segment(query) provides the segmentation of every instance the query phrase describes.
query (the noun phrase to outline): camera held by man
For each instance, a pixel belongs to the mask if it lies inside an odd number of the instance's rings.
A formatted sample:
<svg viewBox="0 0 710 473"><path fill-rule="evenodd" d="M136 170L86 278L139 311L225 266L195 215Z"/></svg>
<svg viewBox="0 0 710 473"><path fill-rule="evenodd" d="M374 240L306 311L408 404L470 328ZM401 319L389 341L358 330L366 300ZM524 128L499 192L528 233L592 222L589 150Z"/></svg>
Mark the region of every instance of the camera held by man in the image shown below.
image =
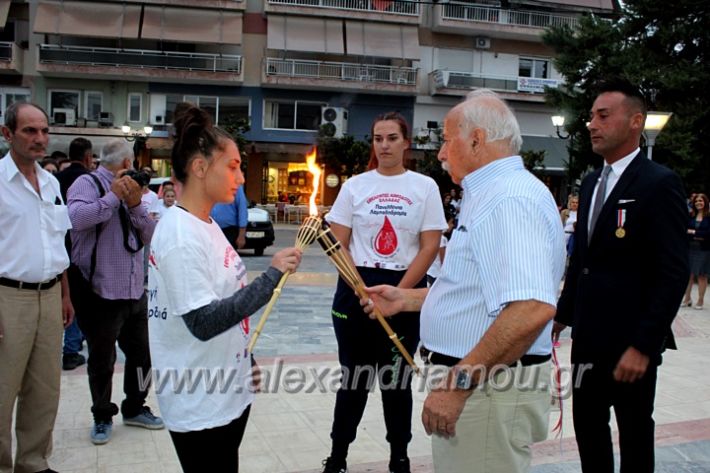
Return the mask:
<svg viewBox="0 0 710 473"><path fill-rule="evenodd" d="M144 171L140 170L129 169L122 175L126 176L131 177L141 188L146 186L150 183L151 175Z"/></svg>

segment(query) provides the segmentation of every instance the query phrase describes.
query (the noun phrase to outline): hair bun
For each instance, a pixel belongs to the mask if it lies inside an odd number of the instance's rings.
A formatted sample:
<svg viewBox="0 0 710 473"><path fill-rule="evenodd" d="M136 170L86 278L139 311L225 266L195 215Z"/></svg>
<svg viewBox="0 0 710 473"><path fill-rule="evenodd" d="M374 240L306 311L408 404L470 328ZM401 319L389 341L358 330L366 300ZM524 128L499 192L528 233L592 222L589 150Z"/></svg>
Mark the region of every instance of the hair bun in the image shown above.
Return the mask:
<svg viewBox="0 0 710 473"><path fill-rule="evenodd" d="M190 103L182 103L176 106L174 114L173 123L177 137L183 136L191 130L199 130L211 128L212 124L212 120L209 114L205 111Z"/></svg>
<svg viewBox="0 0 710 473"><path fill-rule="evenodd" d="M179 181L184 182L187 176L187 165L192 158L197 155L210 156L218 141L218 131L213 125L211 116L204 110L188 102L184 102L177 105L174 112L173 124L175 133L175 141L171 153L174 174Z"/></svg>

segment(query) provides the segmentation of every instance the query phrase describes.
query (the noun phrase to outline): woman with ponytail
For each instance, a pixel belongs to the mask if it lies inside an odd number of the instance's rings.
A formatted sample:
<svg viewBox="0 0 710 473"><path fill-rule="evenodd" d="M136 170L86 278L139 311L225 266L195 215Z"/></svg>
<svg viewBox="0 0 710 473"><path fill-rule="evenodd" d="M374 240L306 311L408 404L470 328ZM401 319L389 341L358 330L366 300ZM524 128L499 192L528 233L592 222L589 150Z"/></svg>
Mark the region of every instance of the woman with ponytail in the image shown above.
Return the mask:
<svg viewBox="0 0 710 473"><path fill-rule="evenodd" d="M371 156L367 171L346 181L327 217L333 233L352 258L366 285L388 284L404 288L426 287L426 273L439 250L442 232L447 226L438 186L433 179L407 169L405 165L410 145L409 126L399 113L391 112L376 117L372 126ZM338 283L331 311L342 374L342 383L337 393L331 435L331 454L324 462L323 473L343 473L347 471L347 456L350 444L354 441L375 376L361 376L362 373L376 373L382 394L383 410L390 452L389 473L410 473L408 445L412 437L411 428L412 408L411 371L378 322L369 318L363 311L358 297L341 278ZM414 353L419 343L419 312L399 314L387 319L409 353Z"/></svg>
<svg viewBox="0 0 710 473"><path fill-rule="evenodd" d="M273 256L270 268L248 285L245 266L216 223L210 217L211 208L218 202L232 202L239 186L244 183L239 152L231 136L213 125L209 116L204 110L191 106L175 117L175 141L171 157L174 176L183 186L179 204L167 209L154 233L149 260L149 329L153 374L161 413L168 428L184 472L238 472L238 452L254 396L252 377L252 358L246 349L249 338L249 317L269 300L282 274L288 271L295 271L301 261L301 252L295 248L282 249Z"/></svg>

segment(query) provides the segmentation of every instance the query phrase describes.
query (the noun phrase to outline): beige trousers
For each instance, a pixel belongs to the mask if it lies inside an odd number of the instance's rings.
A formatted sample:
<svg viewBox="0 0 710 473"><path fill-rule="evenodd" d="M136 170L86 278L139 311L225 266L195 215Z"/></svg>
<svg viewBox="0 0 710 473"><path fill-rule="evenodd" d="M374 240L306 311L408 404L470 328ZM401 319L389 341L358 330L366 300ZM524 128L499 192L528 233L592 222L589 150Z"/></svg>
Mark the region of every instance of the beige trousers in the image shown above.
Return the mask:
<svg viewBox="0 0 710 473"><path fill-rule="evenodd" d="M49 468L47 461L52 449L52 433L59 403L60 371L63 327L61 309L61 290L59 282L48 290L40 291L19 289L0 286L0 322L4 335L0 343L0 473L34 473ZM17 400L15 433L17 438L17 446L14 470L12 456L12 437L11 433L13 410Z"/></svg>
<svg viewBox="0 0 710 473"><path fill-rule="evenodd" d="M436 435L432 436L433 463L435 473L526 473L531 467L531 444L547 439L551 397L550 386L551 362L538 365L511 368L505 373L499 373L488 382L476 389L468 400L456 425L456 437L449 439Z"/></svg>

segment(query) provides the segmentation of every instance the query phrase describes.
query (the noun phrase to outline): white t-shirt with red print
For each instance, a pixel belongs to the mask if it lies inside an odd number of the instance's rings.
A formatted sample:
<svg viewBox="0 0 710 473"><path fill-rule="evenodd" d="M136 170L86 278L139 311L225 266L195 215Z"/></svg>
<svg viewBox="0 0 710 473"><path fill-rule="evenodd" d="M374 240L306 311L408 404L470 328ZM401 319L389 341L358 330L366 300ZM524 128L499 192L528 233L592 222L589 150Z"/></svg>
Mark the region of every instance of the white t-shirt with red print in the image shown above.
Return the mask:
<svg viewBox="0 0 710 473"><path fill-rule="evenodd" d="M216 222L206 223L178 207L172 207L159 222L152 239L149 260L148 310L150 349L154 373L153 386L156 391L161 414L169 430L179 432L201 430L225 425L240 416L253 401L254 396L251 386L251 359L246 349L249 338L249 318L226 331L206 341L201 341L190 332L182 318L184 314L229 296L247 285L247 271L241 259L226 238Z"/></svg>
<svg viewBox="0 0 710 473"><path fill-rule="evenodd" d="M351 228L350 252L356 265L360 266L393 270L406 270L419 251L419 236L422 231L445 230L447 226L438 187L433 179L418 173L409 171L393 176L385 176L373 170L353 177L345 182L327 218L331 222Z"/></svg>

